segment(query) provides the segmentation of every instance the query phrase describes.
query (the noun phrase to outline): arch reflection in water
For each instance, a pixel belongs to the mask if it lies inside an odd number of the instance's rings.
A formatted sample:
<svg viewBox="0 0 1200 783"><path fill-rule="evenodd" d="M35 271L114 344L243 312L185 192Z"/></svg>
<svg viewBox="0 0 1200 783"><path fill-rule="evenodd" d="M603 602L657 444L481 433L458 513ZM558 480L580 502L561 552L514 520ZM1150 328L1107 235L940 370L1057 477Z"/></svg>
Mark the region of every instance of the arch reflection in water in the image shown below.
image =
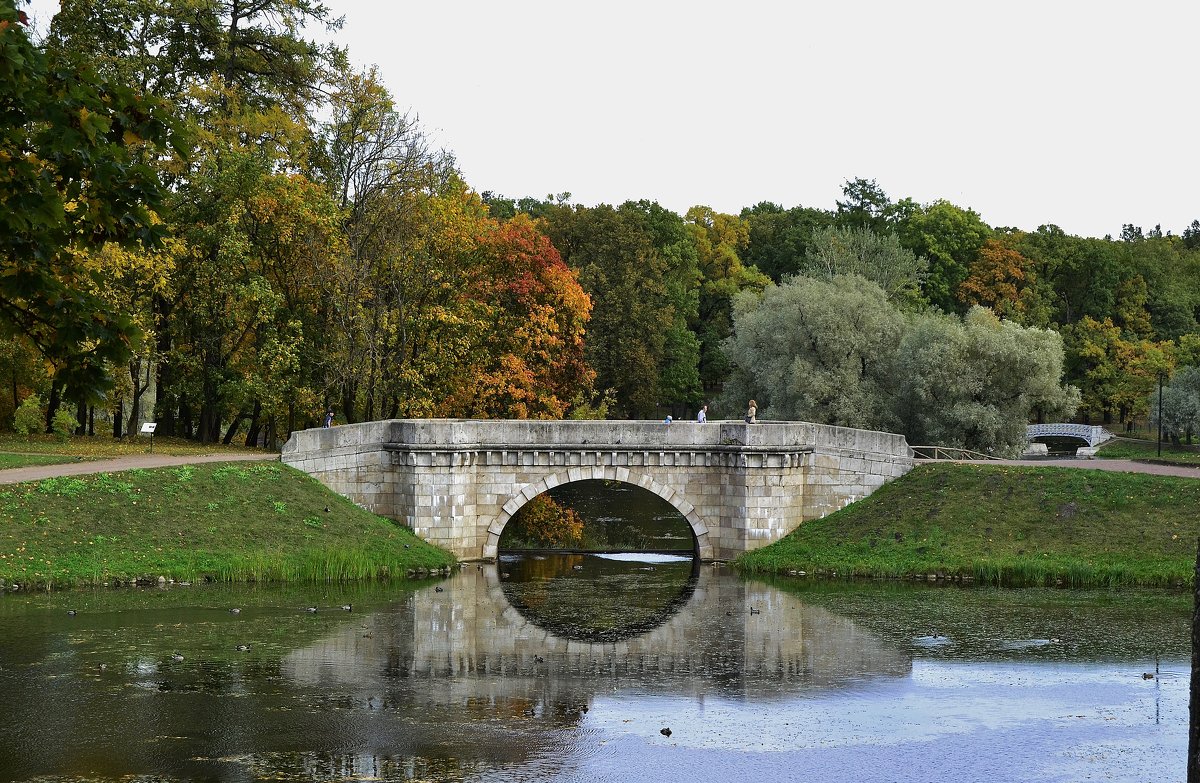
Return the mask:
<svg viewBox="0 0 1200 783"><path fill-rule="evenodd" d="M700 560L691 557L641 554L628 555L572 555L502 555L500 566L504 597L527 621L559 639L589 642L614 642L636 638L664 624L691 600L701 569Z"/></svg>

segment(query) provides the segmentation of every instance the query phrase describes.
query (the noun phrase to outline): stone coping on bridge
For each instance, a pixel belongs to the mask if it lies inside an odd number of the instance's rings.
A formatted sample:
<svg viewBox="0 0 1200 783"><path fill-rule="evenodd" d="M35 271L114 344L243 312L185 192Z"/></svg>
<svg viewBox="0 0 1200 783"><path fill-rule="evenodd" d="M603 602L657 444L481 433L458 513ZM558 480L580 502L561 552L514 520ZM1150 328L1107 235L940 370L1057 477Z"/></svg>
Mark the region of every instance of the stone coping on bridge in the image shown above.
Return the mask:
<svg viewBox="0 0 1200 783"><path fill-rule="evenodd" d="M902 435L801 422L762 422L750 425L740 421L712 421L702 424L690 421L664 422L628 420L503 420L409 419L370 422L294 432L282 451L285 463L303 459L306 451L332 455L384 448L441 451L578 449L582 450L781 451L850 451L892 455L900 459L912 458L907 442Z"/></svg>

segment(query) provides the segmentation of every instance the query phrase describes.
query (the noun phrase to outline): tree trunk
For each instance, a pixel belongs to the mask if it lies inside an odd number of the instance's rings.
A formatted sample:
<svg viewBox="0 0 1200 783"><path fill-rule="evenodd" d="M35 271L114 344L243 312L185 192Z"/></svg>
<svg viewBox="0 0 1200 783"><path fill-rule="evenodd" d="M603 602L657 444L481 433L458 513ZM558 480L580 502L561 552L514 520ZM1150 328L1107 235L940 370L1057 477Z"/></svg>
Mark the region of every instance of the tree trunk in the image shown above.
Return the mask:
<svg viewBox="0 0 1200 783"><path fill-rule="evenodd" d="M234 436L235 436L242 420L250 417L247 414L239 412L234 416L232 421L226 431L222 441L223 445L230 445Z"/></svg>
<svg viewBox="0 0 1200 783"><path fill-rule="evenodd" d="M52 382L49 400L47 405L45 433L52 433L52 424L54 416L57 412L61 404L61 393L60 386L58 381Z"/></svg>
<svg viewBox="0 0 1200 783"><path fill-rule="evenodd" d="M169 360L165 361L161 359L170 355L171 342L170 331L170 318L173 308L169 302L160 297L155 297L156 336L155 355L161 358L155 366L157 395L155 416L157 424L156 435L172 437L176 435L176 410L174 370Z"/></svg>
<svg viewBox="0 0 1200 783"><path fill-rule="evenodd" d="M149 385L149 379L142 383L142 365L143 361L141 357L137 357L131 361L129 368L132 380L131 413L126 431L131 434L137 434L139 427L141 398ZM147 376L150 368L146 367Z"/></svg>
<svg viewBox="0 0 1200 783"><path fill-rule="evenodd" d="M346 423L355 423L354 398L354 384L348 383L343 387L342 402L343 421Z"/></svg>
<svg viewBox="0 0 1200 783"><path fill-rule="evenodd" d="M261 418L261 402L256 399L251 416L250 423L245 442L245 447L256 447L259 435L262 429Z"/></svg>
<svg viewBox="0 0 1200 783"><path fill-rule="evenodd" d="M190 440L194 438L193 419L190 404L185 401L180 405L179 414L182 436Z"/></svg>

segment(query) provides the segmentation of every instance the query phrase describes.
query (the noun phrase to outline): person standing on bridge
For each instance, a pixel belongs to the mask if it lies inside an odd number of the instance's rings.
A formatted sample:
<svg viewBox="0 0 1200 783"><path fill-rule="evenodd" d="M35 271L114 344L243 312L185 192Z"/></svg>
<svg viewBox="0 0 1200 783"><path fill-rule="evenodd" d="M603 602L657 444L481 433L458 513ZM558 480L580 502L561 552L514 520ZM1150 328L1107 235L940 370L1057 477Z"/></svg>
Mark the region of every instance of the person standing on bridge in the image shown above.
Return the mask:
<svg viewBox="0 0 1200 783"><path fill-rule="evenodd" d="M331 408L326 411L323 428L330 428L332 425L334 417L334 414Z"/></svg>
<svg viewBox="0 0 1200 783"><path fill-rule="evenodd" d="M697 423L705 423L707 419L706 410L707 412L707 405L702 406L697 415Z"/></svg>
<svg viewBox="0 0 1200 783"><path fill-rule="evenodd" d="M745 422L749 424L756 423L757 403L752 399L749 401L747 413L745 417Z"/></svg>

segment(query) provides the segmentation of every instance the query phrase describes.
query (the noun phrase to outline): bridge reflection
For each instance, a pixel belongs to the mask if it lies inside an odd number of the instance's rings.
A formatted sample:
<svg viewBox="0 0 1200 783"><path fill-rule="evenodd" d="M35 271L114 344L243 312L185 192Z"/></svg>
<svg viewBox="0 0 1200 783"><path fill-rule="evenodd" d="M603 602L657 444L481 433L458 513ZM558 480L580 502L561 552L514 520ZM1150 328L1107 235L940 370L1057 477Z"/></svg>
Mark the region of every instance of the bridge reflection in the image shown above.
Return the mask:
<svg viewBox="0 0 1200 783"><path fill-rule="evenodd" d="M594 694L629 688L646 694L715 695L761 699L792 697L799 691L842 687L865 679L907 677L911 671L911 652L891 646L853 621L759 583L745 582L704 565L688 583L682 605L664 602L662 622L637 635L602 641L565 637L538 623L539 615L513 606L498 568L464 570L446 583L442 593L431 588L417 593L391 611L368 614L334 634L289 654L282 663L283 675L303 683L334 683L357 692L386 692L390 680L405 679L405 688L422 687L431 701L514 702L547 705L587 705Z"/></svg>

